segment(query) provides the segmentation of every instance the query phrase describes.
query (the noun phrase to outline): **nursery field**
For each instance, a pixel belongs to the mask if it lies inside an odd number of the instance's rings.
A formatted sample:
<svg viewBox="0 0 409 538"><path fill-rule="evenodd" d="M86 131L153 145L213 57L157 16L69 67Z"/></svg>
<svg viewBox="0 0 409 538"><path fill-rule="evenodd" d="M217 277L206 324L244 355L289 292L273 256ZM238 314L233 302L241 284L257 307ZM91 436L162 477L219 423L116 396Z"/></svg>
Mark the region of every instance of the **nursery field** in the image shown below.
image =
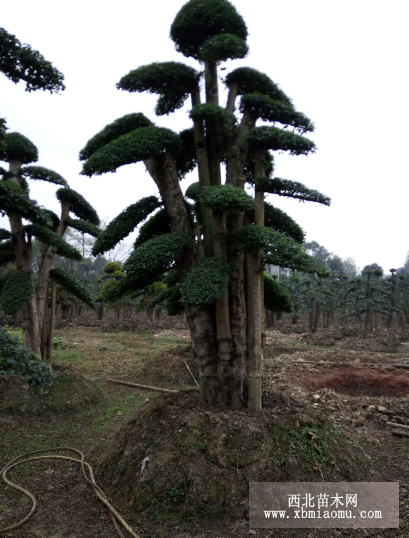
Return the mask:
<svg viewBox="0 0 409 538"><path fill-rule="evenodd" d="M54 352L54 370L57 375L55 387L38 390L13 375L0 385L0 468L24 452L61 447L71 447L82 451L94 471L96 480L112 504L139 537L205 537L223 538L256 535L262 538L278 536L376 536L401 537L409 535L409 437L394 436L387 422L409 425L409 368L409 347L398 333L383 338L381 344L358 339L348 331L317 335L314 342L304 333L293 334L272 330L267 331L263 411L259 414L200 406L194 384L186 364L197 379L198 375L187 329L163 329L137 333L128 331L104 332L98 327L70 326L57 331L62 347ZM400 529L322 530L261 530L248 528L247 488L249 481L400 481ZM9 471L8 478L29 490L37 499L37 510L28 522L7 535L19 538L78 538L88 536L113 537L116 533L106 509L83 479L77 463L48 459L23 464ZM16 523L30 511L31 502L25 496L2 483L0 487L0 529ZM181 391L167 394L111 383L108 378ZM140 473L144 458L150 458L146 469Z"/></svg>

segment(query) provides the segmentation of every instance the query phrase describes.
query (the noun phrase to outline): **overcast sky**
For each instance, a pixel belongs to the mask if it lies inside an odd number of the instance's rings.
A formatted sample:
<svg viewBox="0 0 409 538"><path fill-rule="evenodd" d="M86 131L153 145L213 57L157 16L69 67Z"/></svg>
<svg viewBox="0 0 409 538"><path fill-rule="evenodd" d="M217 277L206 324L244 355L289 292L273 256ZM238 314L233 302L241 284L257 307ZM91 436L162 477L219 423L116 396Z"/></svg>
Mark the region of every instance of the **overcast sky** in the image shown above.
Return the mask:
<svg viewBox="0 0 409 538"><path fill-rule="evenodd" d="M234 4L248 25L250 54L244 60L225 62L223 75L240 66L251 66L269 75L293 100L295 106L315 122L316 130L310 137L317 144L318 152L309 156L276 155L276 176L301 182L330 196L332 200L331 208L268 195L269 201L288 212L306 231L308 241L316 241L343 258L352 257L360 267L377 261L385 270L403 265L409 246L408 221L409 189L408 155L409 93L407 24L409 8L407 0L380 1L376 0L292 0L235 0ZM95 207L101 217L110 220L131 203L156 192L155 185L142 164L123 166L117 173L91 178L78 175L82 167L77 154L92 136L113 120L131 112L142 112L157 124L179 131L189 126L188 105L174 114L158 118L154 115L155 96L118 91L115 85L130 70L155 61L183 61L199 69L199 64L177 53L169 36L170 25L185 0L167 0L102 2L94 0L59 2L52 0L14 0L2 3L0 25L24 43L28 43L64 74L66 89L60 96L43 92L27 93L23 82L15 85L0 73L0 117L6 117L9 131L17 131L28 137L39 149L39 164L59 173ZM43 182L31 182L31 196L50 209L58 211L54 186ZM197 177L191 175L181 183L184 189Z"/></svg>

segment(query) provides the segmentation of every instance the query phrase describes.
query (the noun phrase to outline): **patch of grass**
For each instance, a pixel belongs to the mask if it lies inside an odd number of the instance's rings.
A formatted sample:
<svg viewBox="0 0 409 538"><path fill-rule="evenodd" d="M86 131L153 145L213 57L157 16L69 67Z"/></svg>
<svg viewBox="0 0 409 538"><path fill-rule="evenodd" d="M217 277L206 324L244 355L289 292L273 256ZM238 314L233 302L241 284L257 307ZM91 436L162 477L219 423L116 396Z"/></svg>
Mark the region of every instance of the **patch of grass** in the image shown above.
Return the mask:
<svg viewBox="0 0 409 538"><path fill-rule="evenodd" d="M84 358L83 353L66 350L56 350L53 354L53 362L57 364L76 363L83 359Z"/></svg>

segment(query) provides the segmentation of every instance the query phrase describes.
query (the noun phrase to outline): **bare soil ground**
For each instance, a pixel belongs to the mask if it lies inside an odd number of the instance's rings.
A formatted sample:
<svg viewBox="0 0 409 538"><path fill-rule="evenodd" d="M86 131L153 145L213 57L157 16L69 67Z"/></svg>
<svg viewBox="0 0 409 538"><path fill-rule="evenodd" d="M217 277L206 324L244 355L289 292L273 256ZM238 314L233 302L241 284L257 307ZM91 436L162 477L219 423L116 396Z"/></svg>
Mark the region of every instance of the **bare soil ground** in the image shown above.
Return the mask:
<svg viewBox="0 0 409 538"><path fill-rule="evenodd" d="M341 336L329 345L312 344L303 334L268 331L266 352L264 388L264 411L259 415L223 409L206 409L201 406L195 392L166 395L110 383L109 378L181 390L194 387L184 361L197 377L195 361L190 351L189 334L184 327L158 329L152 332L102 332L100 327L74 326L62 327L57 333L69 347L55 352L58 380L56 388L43 390L31 387L15 377L0 385L0 468L20 453L60 446L70 446L82 450L95 471L96 479L114 506L141 537L166 536L177 538L194 536L220 538L256 535L262 538L281 536L319 537L330 536L409 536L409 439L392 436L387 421L409 424L409 370L388 366L394 364L409 364L409 350L405 344L399 345L399 334L392 335L398 351L391 353L362 349L356 336ZM334 530L249 530L247 515L247 488L249 480L263 481L354 480L359 481L400 481L400 529ZM78 538L87 536L116 537L105 509L82 479L78 465L58 460L26 463L9 472L9 477L33 493L38 502L37 510L29 522L9 535L18 538ZM27 514L31 505L25 496L0 484L0 528L14 523ZM141 463L147 456L151 460L141 476Z"/></svg>

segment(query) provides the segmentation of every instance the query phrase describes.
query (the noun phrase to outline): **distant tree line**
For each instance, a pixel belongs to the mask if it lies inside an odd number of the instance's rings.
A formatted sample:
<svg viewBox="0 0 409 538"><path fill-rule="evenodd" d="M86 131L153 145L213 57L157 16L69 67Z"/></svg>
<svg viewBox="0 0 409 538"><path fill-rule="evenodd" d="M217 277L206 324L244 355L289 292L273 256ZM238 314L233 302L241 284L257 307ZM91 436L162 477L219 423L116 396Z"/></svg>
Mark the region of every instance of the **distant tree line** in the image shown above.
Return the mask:
<svg viewBox="0 0 409 538"><path fill-rule="evenodd" d="M309 274L280 269L277 275L273 275L287 291L292 301L292 319L294 324L307 316L309 332L316 332L320 327L327 328L335 322L358 324L362 335L365 339L370 333L394 326L405 329L409 323L409 254L403 267L399 269L390 269L389 274L385 276L381 266L376 263L368 264L359 272L355 262L352 258L342 259L329 251L317 242L303 243L309 254L316 258L318 262L331 271L331 277L319 278ZM269 319L271 325L275 319L270 314Z"/></svg>

